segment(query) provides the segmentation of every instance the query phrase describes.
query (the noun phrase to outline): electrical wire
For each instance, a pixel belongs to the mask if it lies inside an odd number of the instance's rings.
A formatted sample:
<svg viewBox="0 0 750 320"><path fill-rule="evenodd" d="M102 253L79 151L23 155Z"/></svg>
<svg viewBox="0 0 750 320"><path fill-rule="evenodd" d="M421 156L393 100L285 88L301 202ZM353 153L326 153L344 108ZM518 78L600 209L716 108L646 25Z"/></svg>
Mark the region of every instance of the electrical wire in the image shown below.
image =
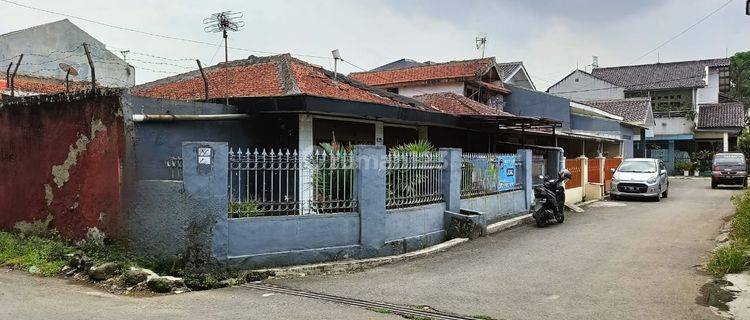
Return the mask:
<svg viewBox="0 0 750 320"><path fill-rule="evenodd" d="M727 6L735 0L729 0L717 8L688 27L684 29L672 37L656 46L654 49L650 50L637 58L629 62L628 64L631 64L645 57L666 45L683 35L695 27L715 14L722 9Z"/></svg>
<svg viewBox="0 0 750 320"><path fill-rule="evenodd" d="M167 35L130 28L116 25L78 16L59 12L32 6L9 0L0 0L0 2L4 2L10 4L28 9L66 17L100 25L116 29L132 32L154 37L203 45L216 46L215 44L209 42ZM229 46L228 49L265 54L276 55L281 53L269 51L255 50L237 47L233 47ZM295 56L322 59L331 59L330 57L296 53L289 53Z"/></svg>

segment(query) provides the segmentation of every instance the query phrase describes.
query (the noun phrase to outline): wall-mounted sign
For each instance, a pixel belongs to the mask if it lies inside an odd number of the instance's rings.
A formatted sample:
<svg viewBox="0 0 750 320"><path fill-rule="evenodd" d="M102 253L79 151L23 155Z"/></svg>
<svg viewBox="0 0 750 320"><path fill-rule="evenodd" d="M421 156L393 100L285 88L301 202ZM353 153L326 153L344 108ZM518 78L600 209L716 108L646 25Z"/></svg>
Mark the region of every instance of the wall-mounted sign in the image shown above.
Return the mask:
<svg viewBox="0 0 750 320"><path fill-rule="evenodd" d="M499 191L511 190L515 187L516 183L516 155L500 155L498 161L500 167L498 171L498 182L497 187Z"/></svg>
<svg viewBox="0 0 750 320"><path fill-rule="evenodd" d="M211 165L212 160L212 149L209 147L199 147L198 150L198 164L201 165Z"/></svg>

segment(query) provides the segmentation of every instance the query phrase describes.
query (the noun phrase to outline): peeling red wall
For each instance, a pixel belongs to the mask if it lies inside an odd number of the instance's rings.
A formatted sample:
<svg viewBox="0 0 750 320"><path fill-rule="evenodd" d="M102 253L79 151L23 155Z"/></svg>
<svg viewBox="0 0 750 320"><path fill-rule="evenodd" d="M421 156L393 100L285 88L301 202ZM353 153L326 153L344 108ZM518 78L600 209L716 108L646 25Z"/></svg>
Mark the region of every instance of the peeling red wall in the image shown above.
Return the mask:
<svg viewBox="0 0 750 320"><path fill-rule="evenodd" d="M75 238L83 238L89 229L95 227L112 237L120 237L126 234L124 211L121 206L122 192L122 170L125 151L124 124L119 95L80 95L68 99L60 99L66 95L58 95L28 99L23 102L7 103L0 108L0 228L11 229L20 221L45 220L50 214L53 218L52 224L62 235Z"/></svg>

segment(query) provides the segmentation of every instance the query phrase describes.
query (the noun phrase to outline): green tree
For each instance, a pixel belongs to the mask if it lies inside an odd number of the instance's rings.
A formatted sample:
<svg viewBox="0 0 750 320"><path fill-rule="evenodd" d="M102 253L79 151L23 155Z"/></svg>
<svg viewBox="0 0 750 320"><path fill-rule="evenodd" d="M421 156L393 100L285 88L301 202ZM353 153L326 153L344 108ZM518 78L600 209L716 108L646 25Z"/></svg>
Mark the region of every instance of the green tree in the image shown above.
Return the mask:
<svg viewBox="0 0 750 320"><path fill-rule="evenodd" d="M731 57L730 74L731 83L730 96L735 99L742 102L747 106L750 106L750 51L738 52Z"/></svg>
<svg viewBox="0 0 750 320"><path fill-rule="evenodd" d="M744 154L746 158L750 159L750 130L743 130L743 131L737 138L737 146L738 150Z"/></svg>

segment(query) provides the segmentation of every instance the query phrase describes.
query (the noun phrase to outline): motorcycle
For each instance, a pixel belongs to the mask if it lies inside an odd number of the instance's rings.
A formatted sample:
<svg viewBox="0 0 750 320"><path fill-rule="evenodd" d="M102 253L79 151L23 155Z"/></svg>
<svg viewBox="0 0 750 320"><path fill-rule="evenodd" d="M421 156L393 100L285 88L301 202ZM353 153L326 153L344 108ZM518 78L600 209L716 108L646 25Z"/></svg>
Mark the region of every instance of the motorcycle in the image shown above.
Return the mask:
<svg viewBox="0 0 750 320"><path fill-rule="evenodd" d="M564 214L565 192L563 183L567 180L571 179L572 175L569 171L564 169L554 179L542 176L539 177L544 181L542 185L534 187L535 200L532 209L532 215L538 227L544 227L548 224L549 220L555 219L559 223L563 223L565 218Z"/></svg>

